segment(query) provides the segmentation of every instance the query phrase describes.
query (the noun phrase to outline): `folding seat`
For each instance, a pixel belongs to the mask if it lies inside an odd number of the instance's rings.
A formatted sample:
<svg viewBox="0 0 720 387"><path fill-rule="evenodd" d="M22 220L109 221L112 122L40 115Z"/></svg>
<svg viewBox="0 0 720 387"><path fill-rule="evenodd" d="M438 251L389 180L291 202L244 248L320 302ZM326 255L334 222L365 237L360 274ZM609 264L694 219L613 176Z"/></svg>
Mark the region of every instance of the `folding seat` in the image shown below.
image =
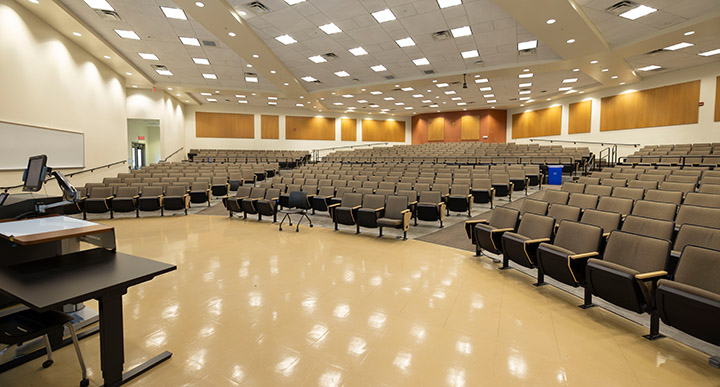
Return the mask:
<svg viewBox="0 0 720 387"><path fill-rule="evenodd" d="M441 193L441 198L443 202L447 203L448 198L450 193L449 190L449 185L444 183L437 183L432 185L431 191L436 191Z"/></svg>
<svg viewBox="0 0 720 387"><path fill-rule="evenodd" d="M680 227L684 224L688 223L696 225L716 228L720 228L720 209L714 208L682 204L679 209L675 219L676 228Z"/></svg>
<svg viewBox="0 0 720 387"><path fill-rule="evenodd" d="M555 203L550 206L547 215L554 218L558 225L562 220L566 220L577 221L581 217L582 210L578 207Z"/></svg>
<svg viewBox="0 0 720 387"><path fill-rule="evenodd" d="M287 208L289 205L289 197L291 192L298 192L302 190L302 186L294 184L289 184L291 185L288 185L284 193L281 193L279 201L279 205L284 208Z"/></svg>
<svg viewBox="0 0 720 387"><path fill-rule="evenodd" d="M334 174L329 174L327 175L327 179L334 180L340 179L340 175L338 174L336 174L332 173Z"/></svg>
<svg viewBox="0 0 720 387"><path fill-rule="evenodd" d="M615 179L622 179L627 181L636 180L637 178L637 173L631 173L623 172L617 173L619 172L614 172L612 176L614 180Z"/></svg>
<svg viewBox="0 0 720 387"><path fill-rule="evenodd" d="M572 193L569 199L567 204L571 206L579 207L583 212L587 209L595 209L600 198L596 195L577 193Z"/></svg>
<svg viewBox="0 0 720 387"><path fill-rule="evenodd" d="M627 185L627 180L623 179L603 178L601 182L601 185L605 186L618 187L626 187Z"/></svg>
<svg viewBox="0 0 720 387"><path fill-rule="evenodd" d="M354 180L347 182L347 186L350 187L355 188L353 189L361 188L363 183L362 181Z"/></svg>
<svg viewBox="0 0 720 387"><path fill-rule="evenodd" d="M682 192L676 191L647 190L643 199L646 200L661 202L672 203L678 205L682 204L683 196Z"/></svg>
<svg viewBox="0 0 720 387"><path fill-rule="evenodd" d="M470 192L469 186L465 184L453 184L451 192L447 199L447 212L453 211L454 212L467 212L469 218L471 215L473 200L473 196Z"/></svg>
<svg viewBox="0 0 720 387"><path fill-rule="evenodd" d="M420 194L423 192L428 191L430 191L430 185L426 183L416 183L414 186L414 190Z"/></svg>
<svg viewBox="0 0 720 387"><path fill-rule="evenodd" d="M333 186L337 188L342 187L347 187L348 180L340 179L337 179L333 180Z"/></svg>
<svg viewBox="0 0 720 387"><path fill-rule="evenodd" d="M553 243L541 243L537 250L537 286L545 285L544 276L549 276L558 281L573 287L585 286L586 265L589 258L597 256L602 238L603 229L595 225L565 220L559 224ZM586 289L585 305L590 305L589 294Z"/></svg>
<svg viewBox="0 0 720 387"><path fill-rule="evenodd" d="M128 185L129 186L136 183L141 183L142 179L133 177L129 177L124 179L124 183Z"/></svg>
<svg viewBox="0 0 720 387"><path fill-rule="evenodd" d="M561 191L563 191L571 193L583 193L585 188L585 184L581 183L569 182L564 182L561 186Z"/></svg>
<svg viewBox="0 0 720 387"><path fill-rule="evenodd" d="M266 188L253 187L250 192L249 196L242 199L240 202L243 214L243 218L246 219L248 214L258 214L257 205L257 201L261 199L265 198ZM257 219L260 220L260 217Z"/></svg>
<svg viewBox="0 0 720 387"><path fill-rule="evenodd" d="M532 213L540 215L546 215L549 207L549 203L540 200L530 199L525 199L522 204L520 210L519 218L521 219L527 213Z"/></svg>
<svg viewBox="0 0 720 387"><path fill-rule="evenodd" d="M551 189L549 189L544 192L542 200L548 202L551 206L556 203L561 204L567 204L569 198L569 194L568 192Z"/></svg>
<svg viewBox="0 0 720 387"><path fill-rule="evenodd" d="M698 184L698 177L696 176L691 176L681 175L671 174L666 180L667 182L688 183L690 183L696 185Z"/></svg>
<svg viewBox="0 0 720 387"><path fill-rule="evenodd" d="M587 189L587 186L596 185L600 185L600 178L587 176L581 176L583 177L579 177L576 181L578 183L585 184Z"/></svg>
<svg viewBox="0 0 720 387"><path fill-rule="evenodd" d="M644 190L639 188L635 188L621 187L618 186L613 188L611 195L611 197L627 198L634 200L639 200L643 199L644 195Z"/></svg>
<svg viewBox="0 0 720 387"><path fill-rule="evenodd" d="M139 217L139 211L156 211L161 210L161 216L165 215L164 214L163 207L163 188L158 186L146 187L142 194L137 200L137 205L138 215Z"/></svg>
<svg viewBox="0 0 720 387"><path fill-rule="evenodd" d="M187 210L190 205L190 196L187 192L186 186L178 185L170 185L167 189L163 198L163 206L164 210L184 210L185 215L187 215Z"/></svg>
<svg viewBox="0 0 720 387"><path fill-rule="evenodd" d="M616 212L620 213L621 215L625 216L631 213L634 201L632 199L622 198L604 196L600 197L596 209L600 210Z"/></svg>
<svg viewBox="0 0 720 387"><path fill-rule="evenodd" d="M612 177L612 172L605 172L593 171L590 176L599 178L603 180L606 179L611 179Z"/></svg>
<svg viewBox="0 0 720 387"><path fill-rule="evenodd" d="M357 213L357 229L356 233L360 233L360 227L372 228L376 228L379 226L377 221L384 216L385 206L385 195L368 194L363 196L362 206Z"/></svg>
<svg viewBox="0 0 720 387"><path fill-rule="evenodd" d="M190 186L190 199L191 203L199 204L200 203L207 203L208 207L210 206L211 192L208 184L203 181L198 182L193 182Z"/></svg>
<svg viewBox="0 0 720 387"><path fill-rule="evenodd" d="M230 189L230 185L225 177L212 177L211 184L211 191L213 196L217 196L219 197L227 195Z"/></svg>
<svg viewBox="0 0 720 387"><path fill-rule="evenodd" d="M621 228L622 231L663 239L671 240L674 232L674 222L666 220L655 219L651 218L634 215L628 215L625 219Z"/></svg>
<svg viewBox="0 0 720 387"><path fill-rule="evenodd" d="M332 180L328 179L319 179L318 182L318 187L332 186Z"/></svg>
<svg viewBox="0 0 720 387"><path fill-rule="evenodd" d="M304 183L301 185L306 186L318 186L319 184L319 180L314 178L306 178Z"/></svg>
<svg viewBox="0 0 720 387"><path fill-rule="evenodd" d="M718 184L714 184L703 183L700 187L699 192L703 193L716 194L720 194L720 185Z"/></svg>
<svg viewBox="0 0 720 387"><path fill-rule="evenodd" d="M411 183L406 183L400 182L396 184L396 191L405 190L412 190L413 188L413 184Z"/></svg>
<svg viewBox="0 0 720 387"><path fill-rule="evenodd" d="M646 174L639 175L637 179L637 180L644 181L654 181L658 183L659 184L665 181L665 175L661 174L654 174L649 172L651 171L646 171Z"/></svg>
<svg viewBox="0 0 720 387"><path fill-rule="evenodd" d="M265 182L258 183L256 186L260 188L264 188L267 189L272 188L272 183L268 181L263 181Z"/></svg>
<svg viewBox="0 0 720 387"><path fill-rule="evenodd" d="M139 196L137 187L119 187L117 193L110 202L112 211L115 212L121 212L123 213L136 211L136 217L139 217L138 209L137 204L137 200Z"/></svg>
<svg viewBox="0 0 720 387"><path fill-rule="evenodd" d="M358 188L353 192L358 193L365 195L370 194L374 194L375 190L371 188Z"/></svg>
<svg viewBox="0 0 720 387"><path fill-rule="evenodd" d="M249 184L253 185L255 184L257 180L257 176L253 171L252 169L242 168L241 171L241 175L243 180L243 184Z"/></svg>
<svg viewBox="0 0 720 387"><path fill-rule="evenodd" d="M432 184L433 186L439 184L447 185L449 187L451 184L452 186L452 179L450 178L436 178L433 184Z"/></svg>
<svg viewBox="0 0 720 387"><path fill-rule="evenodd" d="M527 194L527 189L529 185L529 179L526 175L524 169L508 169L508 175L510 182L512 182L514 191L525 191L525 194Z"/></svg>
<svg viewBox="0 0 720 387"><path fill-rule="evenodd" d="M272 188L279 189L281 193L284 193L286 191L287 187L287 185L283 183L275 182L277 183L272 183Z"/></svg>
<svg viewBox="0 0 720 387"><path fill-rule="evenodd" d="M650 326L650 334L643 337L653 340L662 337L659 333L659 318L654 300L658 280L667 277L668 273L664 271L670 250L670 242L667 240L639 235L616 230L612 232L608 240L603 259L589 259L586 270L587 288L592 295L597 296L615 305L639 314L649 313L651 317Z"/></svg>
<svg viewBox="0 0 720 387"><path fill-rule="evenodd" d="M369 188L373 190L377 189L378 187L378 182L376 181L364 181L362 184L362 188Z"/></svg>
<svg viewBox="0 0 720 387"><path fill-rule="evenodd" d="M503 259L502 269L507 269L510 260L528 268L534 268L536 263L536 253L538 246L542 243L550 242L554 230L555 220L551 217L531 213L527 213L520 222L517 232L504 232L501 238L502 243Z"/></svg>
<svg viewBox="0 0 720 387"><path fill-rule="evenodd" d="M648 200L637 200L635 203L631 214L644 217L663 220L674 221L678 205L671 203L650 201Z"/></svg>
<svg viewBox="0 0 720 387"><path fill-rule="evenodd" d="M178 178L178 183L182 183L186 185L186 186L190 186L194 181L195 183L195 178L193 177L181 177L183 178Z"/></svg>
<svg viewBox="0 0 720 387"><path fill-rule="evenodd" d="M395 183L393 182L380 182L376 188L376 189L391 190L394 192L395 190Z"/></svg>
<svg viewBox="0 0 720 387"><path fill-rule="evenodd" d="M83 213L83 219L87 219L87 213L96 214L101 214L109 211L111 220L113 216L111 203L113 198L113 189L110 187L92 187L90 194L84 202L85 209Z"/></svg>
<svg viewBox="0 0 720 387"><path fill-rule="evenodd" d="M340 203L332 204L328 207L330 214L335 226L335 230L338 231L338 224L350 225L352 226L356 225L358 210L361 208L362 204L363 195L356 193L347 193L343 195Z"/></svg>
<svg viewBox="0 0 720 387"><path fill-rule="evenodd" d="M492 211L489 219L485 220L471 220L465 222L465 229L468 237L476 247L476 256L480 256L483 249L495 254L502 254L502 235L506 232L515 232L520 213L518 210L506 207L498 207ZM500 260L493 259L496 263Z"/></svg>
<svg viewBox="0 0 720 387"><path fill-rule="evenodd" d="M354 193L354 189L350 187L337 187L335 197L331 198L330 200L330 204L337 204L341 203L343 196L347 193Z"/></svg>
<svg viewBox="0 0 720 387"><path fill-rule="evenodd" d="M511 202L512 200L513 183L509 179L509 174L492 174L491 177L492 186L494 189L496 197L506 197L506 195Z"/></svg>
<svg viewBox="0 0 720 387"><path fill-rule="evenodd" d="M310 185L306 184L302 186L301 191L303 192L307 192L310 199L311 201L312 196L316 195L318 191L318 189L317 185Z"/></svg>
<svg viewBox="0 0 720 387"><path fill-rule="evenodd" d="M654 181L634 180L628 182L628 188L640 188L644 190L655 189L659 188L658 187L658 182Z"/></svg>
<svg viewBox="0 0 720 387"><path fill-rule="evenodd" d="M408 183L413 184L417 182L417 177L411 176L402 176L400 180L401 183Z"/></svg>
<svg viewBox="0 0 720 387"><path fill-rule="evenodd" d="M659 190L664 191L677 191L683 193L683 197L689 192L695 192L695 184L689 183L679 183L666 181L659 184Z"/></svg>
<svg viewBox="0 0 720 387"><path fill-rule="evenodd" d="M684 199L683 204L694 205L716 208L720 208L720 195L714 194L703 193L693 192L689 192Z"/></svg>
<svg viewBox="0 0 720 387"><path fill-rule="evenodd" d="M490 203L490 208L493 208L493 203L495 195L495 189L492 185L490 179L474 178L473 181L470 192L473 196L474 202L477 203Z"/></svg>
<svg viewBox="0 0 720 387"><path fill-rule="evenodd" d="M453 184L462 184L466 185L471 186L471 181L472 181L469 177L457 178L457 177L453 179Z"/></svg>
<svg viewBox="0 0 720 387"><path fill-rule="evenodd" d="M324 212L328 210L327 206L331 203L331 199L335 196L335 188L331 186L321 186L319 189L318 194L312 197L311 202L313 212L318 211Z"/></svg>
<svg viewBox="0 0 720 387"><path fill-rule="evenodd" d="M432 177L420 177L417 179L417 183L426 184L430 185L434 183L434 178Z"/></svg>
<svg viewBox="0 0 720 387"><path fill-rule="evenodd" d="M147 185L149 185L159 183L161 182L160 178L153 178L149 177L147 178L143 178L142 181L144 183ZM194 182L194 179L193 180ZM108 185L109 187L109 184Z"/></svg>
<svg viewBox="0 0 720 387"><path fill-rule="evenodd" d="M302 178L294 177L292 181L292 184L297 185L301 185L305 184L305 179L303 176Z"/></svg>
<svg viewBox="0 0 720 387"><path fill-rule="evenodd" d="M441 229L443 226L443 222L445 215L446 204L442 200L442 195L440 191L421 191L418 202L416 206L416 220L428 221L432 222L439 221Z"/></svg>
<svg viewBox="0 0 720 387"><path fill-rule="evenodd" d="M604 211L592 209L588 209L583 212L580 222L586 224L594 225L602 228L604 237L607 237L612 230L619 229L622 218L621 214L614 212Z"/></svg>

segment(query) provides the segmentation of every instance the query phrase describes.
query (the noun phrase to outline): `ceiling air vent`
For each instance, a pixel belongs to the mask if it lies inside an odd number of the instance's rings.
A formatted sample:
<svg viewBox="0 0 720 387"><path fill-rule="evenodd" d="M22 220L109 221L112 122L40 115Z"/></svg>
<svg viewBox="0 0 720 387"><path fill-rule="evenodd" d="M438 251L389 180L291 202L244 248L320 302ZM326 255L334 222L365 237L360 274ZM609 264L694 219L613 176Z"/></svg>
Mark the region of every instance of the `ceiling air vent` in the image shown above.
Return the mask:
<svg viewBox="0 0 720 387"><path fill-rule="evenodd" d="M104 20L115 21L123 21L122 19L116 11L112 11L99 9L95 9L95 11L100 18Z"/></svg>
<svg viewBox="0 0 720 387"><path fill-rule="evenodd" d="M531 56L535 54L536 52L536 48L532 48L532 49L519 50L518 53L519 56Z"/></svg>
<svg viewBox="0 0 720 387"><path fill-rule="evenodd" d="M662 49L658 49L650 51L644 54L645 55L649 56L653 56L662 52L666 50Z"/></svg>
<svg viewBox="0 0 720 387"><path fill-rule="evenodd" d="M439 31L432 34L432 37L434 41L448 40L451 36L450 31L446 30L442 31Z"/></svg>
<svg viewBox="0 0 720 387"><path fill-rule="evenodd" d="M329 61L338 59L339 58L336 54L331 52L332 53L327 53L322 55L322 57Z"/></svg>
<svg viewBox="0 0 720 387"><path fill-rule="evenodd" d="M169 71L167 67L164 65L151 65L152 68L157 71Z"/></svg>
<svg viewBox="0 0 720 387"><path fill-rule="evenodd" d="M396 78L392 75L388 75L388 76L383 77L388 80L391 80Z"/></svg>
<svg viewBox="0 0 720 387"><path fill-rule="evenodd" d="M609 13L617 16L630 10L638 6L638 3L629 0L625 0L614 4L604 10Z"/></svg>
<svg viewBox="0 0 720 387"><path fill-rule="evenodd" d="M478 60L474 62L475 64L480 66L484 66L484 61L482 60Z"/></svg>
<svg viewBox="0 0 720 387"><path fill-rule="evenodd" d="M257 73L251 72L246 72L243 74L247 77L257 77Z"/></svg>
<svg viewBox="0 0 720 387"><path fill-rule="evenodd" d="M254 1L247 4L248 7L253 10L256 14L260 15L261 14L265 14L270 12L270 9L259 1Z"/></svg>
<svg viewBox="0 0 720 387"><path fill-rule="evenodd" d="M319 80L316 80L311 83L321 84L323 83Z"/></svg>
<svg viewBox="0 0 720 387"><path fill-rule="evenodd" d="M203 46L212 47L217 47L217 42L209 40L202 40L202 42Z"/></svg>
<svg viewBox="0 0 720 387"><path fill-rule="evenodd" d="M516 101L519 99L517 98L510 98L509 101Z"/></svg>
<svg viewBox="0 0 720 387"><path fill-rule="evenodd" d="M428 75L433 74L435 74L435 71L433 70L426 70L425 69L424 74Z"/></svg>

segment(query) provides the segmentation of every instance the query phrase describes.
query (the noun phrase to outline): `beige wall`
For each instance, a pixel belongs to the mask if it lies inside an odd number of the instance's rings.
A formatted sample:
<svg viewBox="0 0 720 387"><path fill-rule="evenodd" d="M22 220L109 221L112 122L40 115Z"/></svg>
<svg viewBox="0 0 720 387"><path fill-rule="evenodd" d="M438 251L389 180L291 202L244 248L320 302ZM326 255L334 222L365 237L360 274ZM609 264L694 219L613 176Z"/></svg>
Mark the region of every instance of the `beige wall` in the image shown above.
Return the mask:
<svg viewBox="0 0 720 387"><path fill-rule="evenodd" d="M163 91L153 92L152 90L128 89L127 94L127 119L155 119L160 121L160 158L163 159L180 148L184 147L185 143L184 133L185 127L184 106L174 98ZM184 150L179 152L167 161L181 161L188 152Z"/></svg>
<svg viewBox="0 0 720 387"><path fill-rule="evenodd" d="M124 79L94 57L13 1L0 0L0 120L85 133L85 167L92 167L127 159L127 152L123 145L127 143L125 96ZM84 185L86 181L95 181L128 169L124 165L81 175L71 181L76 185ZM0 186L21 184L22 171L0 172ZM0 153L3 147L12 146L12 139L1 139L0 144ZM54 185L48 185L48 193L57 192ZM52 167L52 160L47 161Z"/></svg>

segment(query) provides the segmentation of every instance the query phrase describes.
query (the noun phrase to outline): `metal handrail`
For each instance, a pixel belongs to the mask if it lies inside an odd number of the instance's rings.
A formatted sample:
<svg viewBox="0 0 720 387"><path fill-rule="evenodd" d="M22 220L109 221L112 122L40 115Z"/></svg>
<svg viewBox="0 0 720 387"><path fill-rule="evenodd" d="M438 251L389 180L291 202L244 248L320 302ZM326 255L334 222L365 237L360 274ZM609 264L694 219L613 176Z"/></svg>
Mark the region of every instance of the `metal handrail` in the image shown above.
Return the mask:
<svg viewBox="0 0 720 387"><path fill-rule="evenodd" d="M565 140L536 139L532 138L528 140L531 142L538 141L543 141L553 143L553 142L579 144L577 143L586 144L591 144L604 146L606 145L623 146L627 146L638 147L642 145L640 144L618 143L609 142L587 141Z"/></svg>
<svg viewBox="0 0 720 387"><path fill-rule="evenodd" d="M93 172L96 170L104 168L109 168L116 165L121 164L127 163L128 160L124 159L126 160L122 160L107 164L101 166L95 167L88 169L67 174L66 177L73 177L73 176L89 172ZM14 186L0 187L0 189L6 192L11 189L19 188L24 186L24 184L20 184ZM55 178L53 177L45 181L53 180Z"/></svg>
<svg viewBox="0 0 720 387"><path fill-rule="evenodd" d="M164 159L163 158L163 162L167 162L167 160L171 158L173 156L184 149L184 147L182 147L172 153Z"/></svg>
<svg viewBox="0 0 720 387"><path fill-rule="evenodd" d="M315 149L311 150L312 154L312 158L315 162L319 161L319 152L324 151L342 149L349 149L361 147L369 147L379 145L386 145L390 142L379 142L377 143L373 143L354 145L336 147L322 148Z"/></svg>

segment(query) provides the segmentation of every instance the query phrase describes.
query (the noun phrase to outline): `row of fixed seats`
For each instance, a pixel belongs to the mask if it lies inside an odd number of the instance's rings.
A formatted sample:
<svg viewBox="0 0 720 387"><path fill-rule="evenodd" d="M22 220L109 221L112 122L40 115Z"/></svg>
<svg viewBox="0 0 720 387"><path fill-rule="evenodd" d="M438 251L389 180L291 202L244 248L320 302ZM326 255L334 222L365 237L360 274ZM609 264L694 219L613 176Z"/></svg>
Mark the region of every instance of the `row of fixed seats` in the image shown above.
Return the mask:
<svg viewBox="0 0 720 387"><path fill-rule="evenodd" d="M645 146L622 160L622 164L627 165L670 166L682 165L691 166L695 165L710 166L714 167L720 165L720 144L716 143L703 143L699 144L679 144L657 145Z"/></svg>
<svg viewBox="0 0 720 387"><path fill-rule="evenodd" d="M720 287L717 280L720 268L720 229L683 222L673 239L653 236L658 227L672 222L632 215L623 219L620 213L587 209L579 221L563 219L558 223L554 217L529 212L520 217L520 211L502 206L494 210L489 219L466 222L466 232L476 246L478 255L484 250L503 256L503 268L508 268L509 261L531 269L537 269L537 286L545 285L545 275L572 287L583 287L585 292L583 308L592 307L592 297L596 296L616 305L640 314L649 313L651 318L649 340L662 337L659 332L659 320L716 345L720 344L716 323L720 317Z"/></svg>
<svg viewBox="0 0 720 387"><path fill-rule="evenodd" d="M141 193L137 187L119 187L114 191L112 187L93 187L87 195L84 188L78 189L80 197L77 202L69 204L64 207L64 214L75 214L82 213L85 220L88 213L96 214L109 213L112 219L115 212L125 213L134 212L138 218L141 211L160 211L164 217L164 210L177 211L183 210L186 215L191 203L200 203L209 202L211 195L208 185L194 186L189 190L185 185L173 185L164 189L160 186L145 186Z"/></svg>
<svg viewBox="0 0 720 387"><path fill-rule="evenodd" d="M572 183L566 182L561 187L562 191L575 194L586 194L600 196L608 196L624 198L635 200L643 199L678 204L691 204L704 205L713 207L717 206L717 198L720 197L720 192L708 192L701 190L698 192L691 190L687 187L677 187L675 183L669 183L661 186L657 189L601 185L584 185L580 183Z"/></svg>

